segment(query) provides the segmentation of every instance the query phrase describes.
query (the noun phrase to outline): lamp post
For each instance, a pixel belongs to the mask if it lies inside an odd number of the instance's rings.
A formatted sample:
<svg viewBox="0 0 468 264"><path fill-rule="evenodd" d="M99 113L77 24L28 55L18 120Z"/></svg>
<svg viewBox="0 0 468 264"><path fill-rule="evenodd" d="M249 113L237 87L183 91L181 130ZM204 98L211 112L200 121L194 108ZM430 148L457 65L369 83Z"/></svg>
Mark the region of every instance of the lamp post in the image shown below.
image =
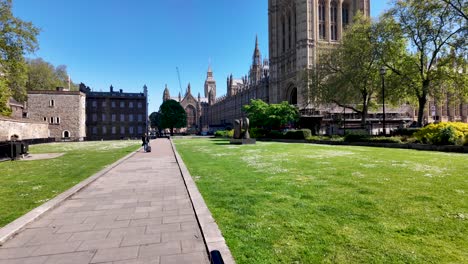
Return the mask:
<svg viewBox="0 0 468 264"><path fill-rule="evenodd" d="M384 67L386 66L382 66L380 70L380 74L382 79L382 98L383 116L383 134L385 137L386 133L386 129L385 114L385 75L387 71L388 70Z"/></svg>

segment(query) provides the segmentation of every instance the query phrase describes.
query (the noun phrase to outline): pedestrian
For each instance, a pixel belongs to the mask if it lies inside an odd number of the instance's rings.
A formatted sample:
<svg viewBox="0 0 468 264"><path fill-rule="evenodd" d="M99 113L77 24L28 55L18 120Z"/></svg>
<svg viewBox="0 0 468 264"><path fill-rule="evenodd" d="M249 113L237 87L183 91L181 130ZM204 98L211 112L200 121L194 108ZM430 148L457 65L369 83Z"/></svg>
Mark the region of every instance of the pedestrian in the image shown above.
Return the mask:
<svg viewBox="0 0 468 264"><path fill-rule="evenodd" d="M147 152L149 139L146 133L142 136L141 140L142 138L142 145L144 148L144 152Z"/></svg>

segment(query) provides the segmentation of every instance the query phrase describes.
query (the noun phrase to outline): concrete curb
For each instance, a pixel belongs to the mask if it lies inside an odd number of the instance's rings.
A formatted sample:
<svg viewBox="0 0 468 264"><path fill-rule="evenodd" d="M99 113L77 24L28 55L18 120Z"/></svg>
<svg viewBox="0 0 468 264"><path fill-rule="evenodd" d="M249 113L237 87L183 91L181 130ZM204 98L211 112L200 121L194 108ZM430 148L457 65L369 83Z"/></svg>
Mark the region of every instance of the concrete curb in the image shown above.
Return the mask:
<svg viewBox="0 0 468 264"><path fill-rule="evenodd" d="M26 214L12 222L0 229L0 245L5 242L17 233L23 230L27 224L31 223L39 218L45 213L53 209L59 205L64 201L84 188L99 178L104 175L110 170L118 165L138 152L142 148L140 148L115 162L88 178L79 183L45 203L35 208Z"/></svg>
<svg viewBox="0 0 468 264"><path fill-rule="evenodd" d="M171 145L182 175L186 185L195 213L198 222L204 239L209 252L216 250L220 251L225 264L236 264L222 234L204 201L204 200L183 161L178 153L172 140L170 138Z"/></svg>

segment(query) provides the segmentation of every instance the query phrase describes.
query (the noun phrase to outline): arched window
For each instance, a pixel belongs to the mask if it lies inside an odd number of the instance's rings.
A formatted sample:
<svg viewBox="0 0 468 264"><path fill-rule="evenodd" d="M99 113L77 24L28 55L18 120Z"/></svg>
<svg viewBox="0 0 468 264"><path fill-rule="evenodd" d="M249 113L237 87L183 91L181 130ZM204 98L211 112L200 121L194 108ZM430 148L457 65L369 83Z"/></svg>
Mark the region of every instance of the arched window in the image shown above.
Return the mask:
<svg viewBox="0 0 468 264"><path fill-rule="evenodd" d="M196 126L196 109L191 105L190 105L185 109L187 116L187 128L191 128Z"/></svg>
<svg viewBox="0 0 468 264"><path fill-rule="evenodd" d="M325 13L325 2L324 0L320 0L319 3L318 9L319 25L319 39L323 40L326 36L326 32Z"/></svg>
<svg viewBox="0 0 468 264"><path fill-rule="evenodd" d="M331 40L335 41L338 40L337 27L337 2L334 0L330 2L330 20L331 18L330 25L330 34Z"/></svg>
<svg viewBox="0 0 468 264"><path fill-rule="evenodd" d="M293 88L290 93L289 98L289 104L293 105L297 105L297 88Z"/></svg>
<svg viewBox="0 0 468 264"><path fill-rule="evenodd" d="M347 26L349 23L349 4L347 3L343 3L342 8L342 21L343 27Z"/></svg>
<svg viewBox="0 0 468 264"><path fill-rule="evenodd" d="M64 131L63 132L63 138L69 138L70 136L70 132L66 130Z"/></svg>

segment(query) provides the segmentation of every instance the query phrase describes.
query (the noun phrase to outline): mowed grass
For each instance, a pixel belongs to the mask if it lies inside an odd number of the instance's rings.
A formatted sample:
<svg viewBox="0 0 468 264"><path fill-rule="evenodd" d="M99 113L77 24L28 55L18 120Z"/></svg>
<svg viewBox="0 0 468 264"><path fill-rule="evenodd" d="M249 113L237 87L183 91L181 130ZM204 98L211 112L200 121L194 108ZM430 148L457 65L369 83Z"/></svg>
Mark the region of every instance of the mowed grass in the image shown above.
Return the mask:
<svg viewBox="0 0 468 264"><path fill-rule="evenodd" d="M255 145L236 146L222 140L191 139L175 141L177 148L218 224L237 263L463 263L468 263L468 155L396 149L259 142Z"/></svg>
<svg viewBox="0 0 468 264"><path fill-rule="evenodd" d="M24 161L10 161L0 162L0 227L2 227L73 186L140 147L140 141L99 141L95 142L76 142L43 144L30 146L30 153L64 153L64 155L53 159Z"/></svg>

